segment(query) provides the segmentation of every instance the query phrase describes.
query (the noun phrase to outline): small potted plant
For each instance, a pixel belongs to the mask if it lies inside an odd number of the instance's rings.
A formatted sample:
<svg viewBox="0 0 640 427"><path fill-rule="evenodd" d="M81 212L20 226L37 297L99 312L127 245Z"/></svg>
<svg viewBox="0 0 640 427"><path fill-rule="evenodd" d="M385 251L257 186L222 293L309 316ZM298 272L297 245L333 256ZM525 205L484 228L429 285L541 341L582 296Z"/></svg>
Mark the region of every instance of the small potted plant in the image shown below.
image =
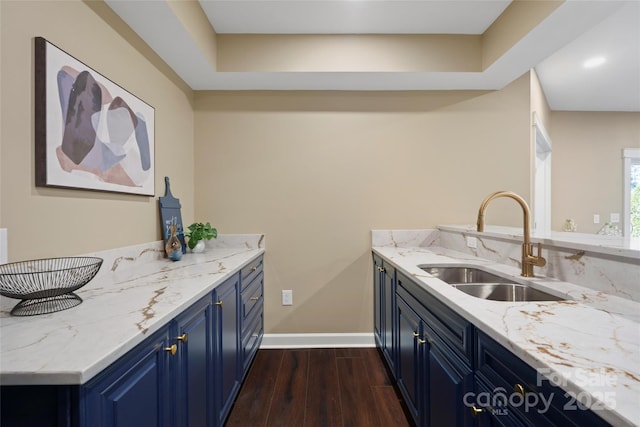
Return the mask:
<svg viewBox="0 0 640 427"><path fill-rule="evenodd" d="M204 249L204 239L209 240L212 238L217 238L217 230L211 226L211 225L208 221L206 224L198 222L199 223L194 223L188 226L188 230L184 234L186 238L188 238L187 246L195 253L202 252Z"/></svg>

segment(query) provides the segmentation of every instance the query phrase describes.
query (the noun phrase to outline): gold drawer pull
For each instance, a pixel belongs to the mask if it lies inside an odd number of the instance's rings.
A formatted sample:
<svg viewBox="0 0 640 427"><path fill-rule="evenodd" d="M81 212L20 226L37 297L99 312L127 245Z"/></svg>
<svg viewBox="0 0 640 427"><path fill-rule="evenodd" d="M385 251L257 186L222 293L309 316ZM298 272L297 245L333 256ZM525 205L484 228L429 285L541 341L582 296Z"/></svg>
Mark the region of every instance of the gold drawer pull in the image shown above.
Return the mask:
<svg viewBox="0 0 640 427"><path fill-rule="evenodd" d="M259 297L255 296L257 297L251 297L250 300L253 301L258 301L259 299Z"/></svg>
<svg viewBox="0 0 640 427"><path fill-rule="evenodd" d="M257 266L252 266L251 269L252 272L255 272L257 270Z"/></svg>
<svg viewBox="0 0 640 427"><path fill-rule="evenodd" d="M418 338L418 343L421 345L426 343L428 341Z"/></svg>
<svg viewBox="0 0 640 427"><path fill-rule="evenodd" d="M175 338L179 341L186 343L188 339L188 335L187 333L183 333L183 334Z"/></svg>
<svg viewBox="0 0 640 427"><path fill-rule="evenodd" d="M419 337L419 334L417 332L413 332L413 337Z"/></svg>
<svg viewBox="0 0 640 427"><path fill-rule="evenodd" d="M214 304L217 306L218 306L222 307L223 305L223 301L218 301Z"/></svg>
<svg viewBox="0 0 640 427"><path fill-rule="evenodd" d="M177 351L177 346L178 345L174 344L169 347L165 347L164 349L165 351L170 353L171 355L175 355Z"/></svg>
<svg viewBox="0 0 640 427"><path fill-rule="evenodd" d="M475 417L476 416L484 412L485 411L483 408L479 408L474 405L471 408L472 415Z"/></svg>
<svg viewBox="0 0 640 427"><path fill-rule="evenodd" d="M517 384L514 385L514 392L524 397L526 393L525 389L522 385L517 383Z"/></svg>

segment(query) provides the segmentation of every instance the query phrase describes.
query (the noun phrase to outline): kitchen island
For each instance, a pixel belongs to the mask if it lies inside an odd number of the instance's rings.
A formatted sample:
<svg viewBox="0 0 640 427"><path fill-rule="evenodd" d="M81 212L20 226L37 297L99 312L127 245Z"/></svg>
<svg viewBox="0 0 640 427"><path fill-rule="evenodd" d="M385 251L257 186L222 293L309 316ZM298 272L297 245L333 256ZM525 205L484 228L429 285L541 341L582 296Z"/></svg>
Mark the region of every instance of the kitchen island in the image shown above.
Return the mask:
<svg viewBox="0 0 640 427"><path fill-rule="evenodd" d="M0 379L3 389L3 405L7 390L20 390L21 385L36 390L58 386L72 402L72 415L65 421L52 425L83 425L100 425L95 421L99 414L90 414L77 402L92 394L84 385L103 382L120 369L120 363L149 342L152 351L158 351L160 368L166 368L169 376L178 376L170 360L186 360L200 350L194 338L176 337L175 328L198 326L199 319L204 319L199 330L194 330L193 336L202 335L202 354L208 358L220 352L221 357L237 357L238 366L248 365L262 337L262 256L265 250L264 235L222 235L210 242L203 253L187 253L176 263L164 257L163 242L156 242L90 254L104 259L101 269L93 280L75 293L84 300L79 306L66 310L38 316L21 317L11 316L9 311L18 301L3 297L0 303L1 362ZM245 371L238 367L231 392L236 393ZM191 345L189 354L181 354L178 343ZM227 314L222 314L222 301L225 297ZM246 319L238 313L246 307ZM181 425L178 420L165 425ZM158 378L164 381L165 374L161 372ZM230 376L236 372L228 366ZM218 338L212 335L218 327ZM231 348L221 347L230 343ZM170 357L177 353L176 359Z"/></svg>
<svg viewBox="0 0 640 427"><path fill-rule="evenodd" d="M399 277L407 278L472 325L481 334L489 337L546 378L561 386L560 390L575 397L573 408L586 407L612 425L638 425L640 421L640 304L634 301L558 280L540 277L528 279L531 286L563 298L561 301L512 302L494 301L470 296L426 272L421 267L431 265L475 265L489 271L521 280L519 268L450 249L442 246L438 230L400 230L396 231L374 231L372 235L372 248L374 256L379 256L383 262L395 269Z"/></svg>

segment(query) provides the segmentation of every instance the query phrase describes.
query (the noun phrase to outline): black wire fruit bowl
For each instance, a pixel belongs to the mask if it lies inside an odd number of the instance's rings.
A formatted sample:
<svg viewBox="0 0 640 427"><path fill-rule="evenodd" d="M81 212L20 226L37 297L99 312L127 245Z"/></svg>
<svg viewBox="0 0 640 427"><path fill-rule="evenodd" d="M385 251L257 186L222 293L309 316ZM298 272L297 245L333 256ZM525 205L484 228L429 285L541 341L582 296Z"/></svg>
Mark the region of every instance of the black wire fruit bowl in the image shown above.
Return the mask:
<svg viewBox="0 0 640 427"><path fill-rule="evenodd" d="M11 315L24 316L43 314L64 310L79 305L83 300L73 292L92 280L102 265L103 259L95 257L61 257L53 258L23 261L0 265L0 295L21 300L11 311Z"/></svg>

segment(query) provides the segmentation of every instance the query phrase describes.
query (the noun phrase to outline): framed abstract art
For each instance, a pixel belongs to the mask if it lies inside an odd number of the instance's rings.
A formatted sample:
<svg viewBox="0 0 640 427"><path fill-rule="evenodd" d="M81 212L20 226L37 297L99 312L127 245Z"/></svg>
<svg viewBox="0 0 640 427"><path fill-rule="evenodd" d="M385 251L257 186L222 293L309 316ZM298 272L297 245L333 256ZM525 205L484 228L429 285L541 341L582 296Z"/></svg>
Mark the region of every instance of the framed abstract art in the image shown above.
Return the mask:
<svg viewBox="0 0 640 427"><path fill-rule="evenodd" d="M40 36L35 37L35 154L36 186L56 187L115 192L155 196L154 143L154 108Z"/></svg>

